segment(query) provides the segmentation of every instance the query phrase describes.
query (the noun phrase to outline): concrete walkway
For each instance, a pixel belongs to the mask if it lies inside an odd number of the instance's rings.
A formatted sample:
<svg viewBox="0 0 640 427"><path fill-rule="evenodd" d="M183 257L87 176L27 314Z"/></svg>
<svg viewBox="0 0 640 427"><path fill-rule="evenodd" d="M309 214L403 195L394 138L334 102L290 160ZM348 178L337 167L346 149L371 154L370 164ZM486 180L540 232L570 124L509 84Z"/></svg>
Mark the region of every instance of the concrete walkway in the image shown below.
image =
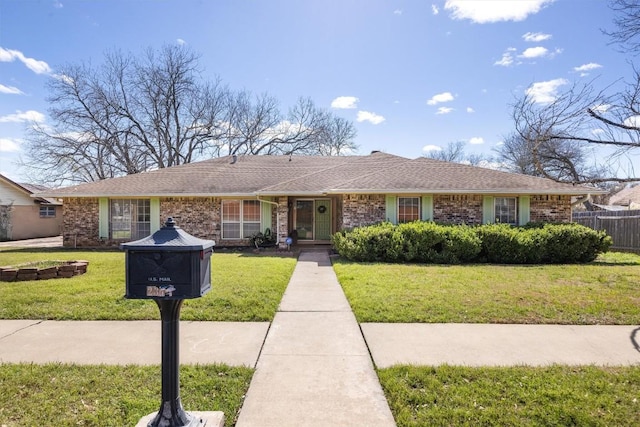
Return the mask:
<svg viewBox="0 0 640 427"><path fill-rule="evenodd" d="M334 273L326 253L308 252L301 254L274 320L269 331L236 426L240 427L301 426L309 427L344 426L396 426L381 388L362 334Z"/></svg>

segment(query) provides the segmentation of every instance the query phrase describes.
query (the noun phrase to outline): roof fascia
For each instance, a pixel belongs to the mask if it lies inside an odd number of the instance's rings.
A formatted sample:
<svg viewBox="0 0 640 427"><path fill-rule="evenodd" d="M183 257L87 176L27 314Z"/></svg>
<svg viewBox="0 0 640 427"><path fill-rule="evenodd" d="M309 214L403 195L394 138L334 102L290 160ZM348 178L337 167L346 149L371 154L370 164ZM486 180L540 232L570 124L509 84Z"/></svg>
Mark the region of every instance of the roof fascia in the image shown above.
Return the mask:
<svg viewBox="0 0 640 427"><path fill-rule="evenodd" d="M493 190L479 189L447 190L413 189L402 188L398 189L373 189L369 190L355 189L336 189L328 190L325 194L401 194L405 193L410 194L489 194L511 194L534 195L546 194L551 195L573 195L596 194L607 194L607 190L595 189L583 189L583 191L573 190L543 190L521 189L497 189Z"/></svg>

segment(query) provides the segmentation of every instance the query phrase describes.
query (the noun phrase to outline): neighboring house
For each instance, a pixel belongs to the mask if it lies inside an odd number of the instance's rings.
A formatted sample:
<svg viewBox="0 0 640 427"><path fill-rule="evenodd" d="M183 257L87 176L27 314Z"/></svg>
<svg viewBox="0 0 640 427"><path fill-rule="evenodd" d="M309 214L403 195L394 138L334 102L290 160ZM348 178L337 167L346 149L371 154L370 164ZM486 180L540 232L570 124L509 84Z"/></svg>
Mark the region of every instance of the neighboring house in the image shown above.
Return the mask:
<svg viewBox="0 0 640 427"><path fill-rule="evenodd" d="M640 185L634 185L636 186L627 187L621 190L610 197L609 201L609 205L619 207L618 211L623 209L630 210L635 210L640 209Z"/></svg>
<svg viewBox="0 0 640 427"><path fill-rule="evenodd" d="M64 198L64 246L87 246L116 245L124 241L139 239L158 229L168 217L173 217L181 228L198 237L215 240L217 247L247 245L252 234L270 229L282 246L288 236L297 236L297 243L329 243L332 234L340 230L385 221L396 223L418 220L430 220L443 223L476 224L499 222L517 225L535 221L571 221L571 197L602 192L592 188L558 183L545 179L423 158L409 159L374 151L371 155L333 157L311 156L258 156L224 157L44 192L39 196Z"/></svg>
<svg viewBox="0 0 640 427"><path fill-rule="evenodd" d="M18 240L61 235L62 229L62 203L54 198L35 197L31 196L36 192L47 191L44 187L27 184L19 184L0 174L0 240Z"/></svg>

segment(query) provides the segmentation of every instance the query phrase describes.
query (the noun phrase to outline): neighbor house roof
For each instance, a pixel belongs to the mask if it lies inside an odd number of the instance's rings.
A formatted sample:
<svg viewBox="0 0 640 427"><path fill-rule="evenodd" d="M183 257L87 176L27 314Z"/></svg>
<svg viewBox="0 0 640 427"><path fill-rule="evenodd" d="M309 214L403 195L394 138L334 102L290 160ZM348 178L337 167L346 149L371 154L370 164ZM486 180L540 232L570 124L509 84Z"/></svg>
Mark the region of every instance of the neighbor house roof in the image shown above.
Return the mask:
<svg viewBox="0 0 640 427"><path fill-rule="evenodd" d="M223 157L157 170L42 192L40 196L55 197L77 197L188 196L259 196L282 195L318 195L352 193L366 194L377 193L516 194L551 194L574 195L602 193L598 189L555 182L547 179L424 158L412 159L378 152L365 156L256 156Z"/></svg>
<svg viewBox="0 0 640 427"><path fill-rule="evenodd" d="M32 196L37 200L34 201L41 203L58 205L62 203L52 198L48 198L36 196L33 196L35 192L36 193L49 190L48 188L43 186L32 184L22 183L18 183L1 174L0 175L0 183L4 183L10 187L12 187L18 191L28 196Z"/></svg>
<svg viewBox="0 0 640 427"><path fill-rule="evenodd" d="M617 205L621 206L630 207L640 205L640 185L636 185L632 187L626 187L610 197L609 202L610 205Z"/></svg>

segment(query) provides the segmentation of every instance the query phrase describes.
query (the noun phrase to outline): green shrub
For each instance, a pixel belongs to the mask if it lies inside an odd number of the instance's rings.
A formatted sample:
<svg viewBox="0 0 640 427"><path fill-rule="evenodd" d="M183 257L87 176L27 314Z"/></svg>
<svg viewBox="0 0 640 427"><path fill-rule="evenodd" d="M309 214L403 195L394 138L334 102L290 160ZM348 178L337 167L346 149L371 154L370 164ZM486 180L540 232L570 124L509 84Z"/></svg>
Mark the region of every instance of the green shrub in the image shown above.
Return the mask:
<svg viewBox="0 0 640 427"><path fill-rule="evenodd" d="M333 237L334 248L345 258L356 261L377 262L404 262L453 264L457 263L484 262L508 264L521 264L590 262L596 258L599 253L606 252L612 243L611 238L601 231L597 231L578 224L532 224L522 227L515 227L505 224L492 224L473 227L462 225L441 225L431 222L416 221L395 226L387 222L336 233Z"/></svg>

